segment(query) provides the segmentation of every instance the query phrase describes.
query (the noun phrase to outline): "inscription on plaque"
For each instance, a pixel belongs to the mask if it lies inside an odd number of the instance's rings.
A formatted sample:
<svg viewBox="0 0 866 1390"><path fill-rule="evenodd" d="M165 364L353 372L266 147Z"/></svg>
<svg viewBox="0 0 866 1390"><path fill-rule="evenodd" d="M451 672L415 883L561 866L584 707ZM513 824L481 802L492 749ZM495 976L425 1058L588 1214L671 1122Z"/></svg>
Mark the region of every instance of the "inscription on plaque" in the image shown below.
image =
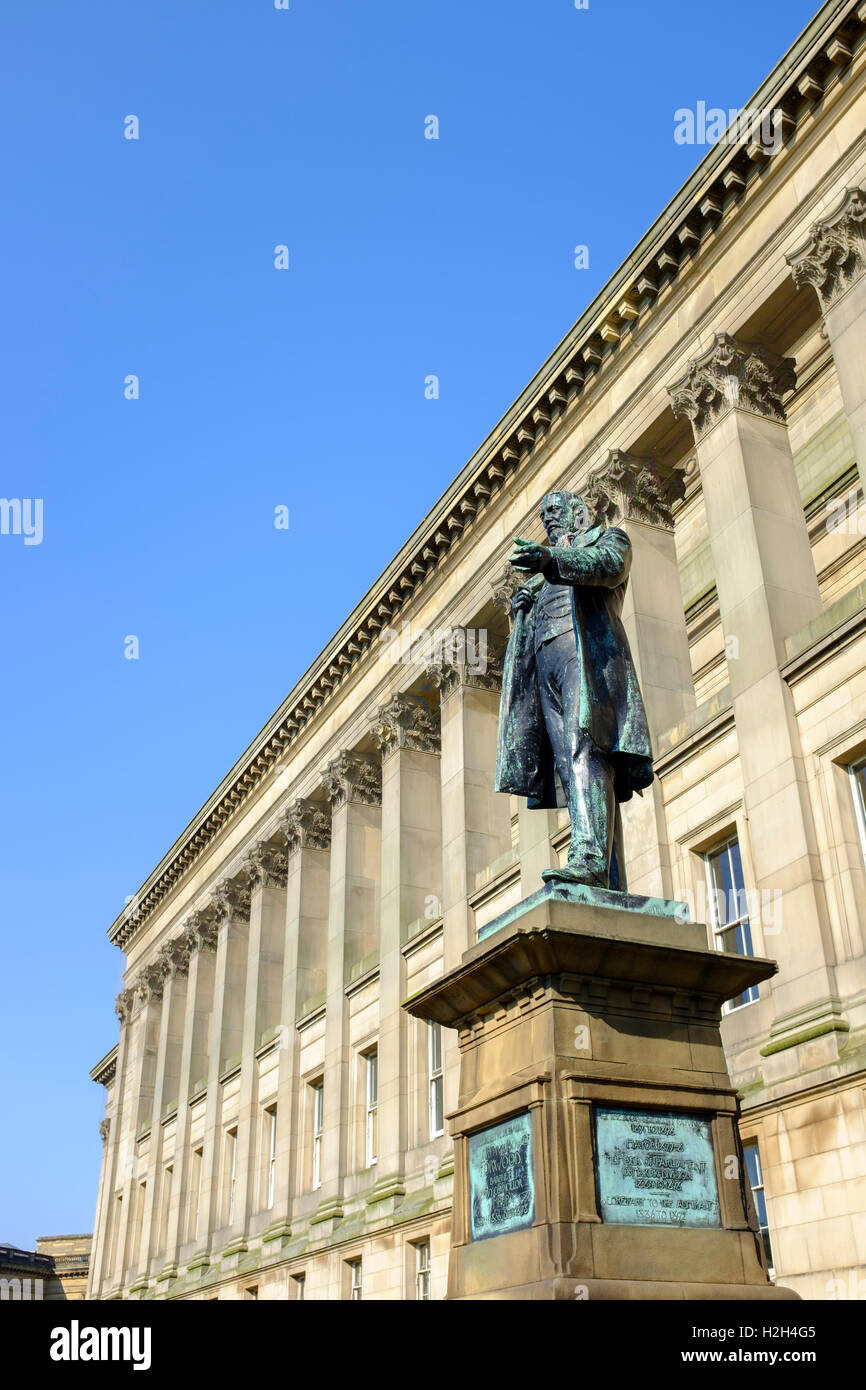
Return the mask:
<svg viewBox="0 0 866 1390"><path fill-rule="evenodd" d="M531 1225L534 1218L534 1189L532 1171L532 1151L531 1118L527 1112L469 1136L469 1177L471 1240L478 1240L522 1229Z"/></svg>
<svg viewBox="0 0 866 1390"><path fill-rule="evenodd" d="M710 1119L671 1112L620 1109L597 1106L595 1112L599 1199L604 1222L637 1225L704 1226L718 1227L721 1222Z"/></svg>

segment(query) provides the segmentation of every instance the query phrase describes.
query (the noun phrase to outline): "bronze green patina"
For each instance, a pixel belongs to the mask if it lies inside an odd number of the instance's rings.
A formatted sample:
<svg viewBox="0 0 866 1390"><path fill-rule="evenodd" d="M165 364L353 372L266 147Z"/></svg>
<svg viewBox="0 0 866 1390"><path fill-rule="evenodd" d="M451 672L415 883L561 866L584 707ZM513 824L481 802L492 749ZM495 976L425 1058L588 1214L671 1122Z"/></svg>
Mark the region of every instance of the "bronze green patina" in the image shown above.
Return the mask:
<svg viewBox="0 0 866 1390"><path fill-rule="evenodd" d="M721 1222L710 1117L666 1111L596 1106L595 1119L599 1204L603 1222L633 1225L704 1226L719 1227Z"/></svg>
<svg viewBox="0 0 866 1390"><path fill-rule="evenodd" d="M471 1239L479 1240L526 1228L532 1224L534 1217L534 1187L532 1169L532 1138L530 1113L524 1112L469 1136L469 1174Z"/></svg>
<svg viewBox="0 0 866 1390"><path fill-rule="evenodd" d="M550 544L541 545L518 538L510 562L526 579L513 596L514 623L506 654L500 710L496 790L526 796L530 808L568 807L572 833L566 866L546 871L542 877L615 890L625 890L618 804L652 784L652 750L644 706L621 615L631 562L631 543L622 529L590 524L586 505L576 493L554 492L543 498L540 515Z"/></svg>

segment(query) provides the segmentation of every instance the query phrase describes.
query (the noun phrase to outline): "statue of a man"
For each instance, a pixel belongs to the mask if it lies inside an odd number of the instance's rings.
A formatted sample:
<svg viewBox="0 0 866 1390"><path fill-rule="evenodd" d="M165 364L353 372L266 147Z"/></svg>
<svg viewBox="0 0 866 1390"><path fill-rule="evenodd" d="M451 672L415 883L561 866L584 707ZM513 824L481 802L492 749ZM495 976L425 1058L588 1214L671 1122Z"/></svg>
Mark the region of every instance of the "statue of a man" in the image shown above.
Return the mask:
<svg viewBox="0 0 866 1390"><path fill-rule="evenodd" d="M588 509L577 493L553 492L544 497L540 513L550 544L544 545L517 539L509 562L529 579L516 590L512 602L514 623L505 658L500 714L496 790L526 796L531 809L568 805L572 833L566 866L546 871L542 877L621 890L625 889L624 866L615 852L619 818L618 804L650 785L653 777L651 745L645 711L621 616L631 560L631 543L622 529L588 524Z"/></svg>

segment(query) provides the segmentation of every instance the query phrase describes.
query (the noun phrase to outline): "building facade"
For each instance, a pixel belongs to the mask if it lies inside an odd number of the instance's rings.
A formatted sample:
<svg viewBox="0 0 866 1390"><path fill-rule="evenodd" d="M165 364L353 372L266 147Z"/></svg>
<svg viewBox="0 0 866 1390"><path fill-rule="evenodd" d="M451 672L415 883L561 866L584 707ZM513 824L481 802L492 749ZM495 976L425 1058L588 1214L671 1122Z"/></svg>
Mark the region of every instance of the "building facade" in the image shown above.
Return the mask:
<svg viewBox="0 0 866 1390"><path fill-rule="evenodd" d="M36 1251L24 1251L11 1245L0 1245L0 1300L21 1301L51 1301L84 1300L87 1292L91 1238L90 1234L38 1238Z"/></svg>
<svg viewBox="0 0 866 1390"><path fill-rule="evenodd" d="M757 1209L776 1279L810 1299L866 1294L866 368L866 0L829 0L753 98L750 109L772 117L719 141L517 400L109 930L127 958L118 1044L92 1071L108 1095L89 1294L93 1298L439 1299L446 1290L453 1160L446 1117L456 1098L457 1039L402 1012L400 1002L458 962L484 924L539 885L541 870L565 859L566 813L535 811L493 789L501 659L509 628L511 582L505 561L514 535L542 538L537 506L547 490L579 490L598 516L628 530L634 554L624 619L650 719L657 779L623 810L629 890L682 901L716 947L777 959L776 978L728 1005L722 1028Z"/></svg>

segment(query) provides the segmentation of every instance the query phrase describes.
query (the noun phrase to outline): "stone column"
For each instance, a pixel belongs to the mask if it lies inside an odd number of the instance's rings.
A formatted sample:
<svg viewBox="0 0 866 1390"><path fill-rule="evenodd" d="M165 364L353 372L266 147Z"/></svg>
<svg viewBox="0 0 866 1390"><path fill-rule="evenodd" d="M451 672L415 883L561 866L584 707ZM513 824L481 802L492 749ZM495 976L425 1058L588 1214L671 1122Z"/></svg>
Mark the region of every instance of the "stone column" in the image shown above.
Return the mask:
<svg viewBox="0 0 866 1390"><path fill-rule="evenodd" d="M783 396L795 386L794 362L718 333L710 350L691 363L685 377L669 390L675 415L690 418L695 435L727 655L752 855L758 890L783 894L782 930L767 943L780 963L780 976L773 984L774 1031L797 1033L799 1014L832 1009L833 971L823 947L829 935L816 839L793 704L778 667L785 657L785 639L822 613L822 605L785 422Z"/></svg>
<svg viewBox="0 0 866 1390"><path fill-rule="evenodd" d="M828 339L832 349L844 407L851 434L862 484L866 487L866 192L859 188L848 188L836 213L814 225L805 244L787 259L797 288L810 283L818 295Z"/></svg>
<svg viewBox="0 0 866 1390"><path fill-rule="evenodd" d="M408 1142L408 1020L400 1007L407 993L405 963L401 948L406 940L406 927L420 919L437 917L442 889L442 830L439 722L424 701L396 693L379 711L372 732L382 756L382 843L380 917L378 1083L378 1162L374 1192L376 1217L387 1215L404 1191L402 1165Z"/></svg>
<svg viewBox="0 0 866 1390"><path fill-rule="evenodd" d="M119 1182L114 1194L122 1193L123 1199L119 1228L114 1248L116 1259L111 1283L125 1283L127 1270L138 1268L139 1252L132 1244L135 1234L134 1220L137 1207L139 1178L136 1155L136 1139L145 1124L152 1123L153 1091L155 1064L161 1006L161 992L151 993L148 977L143 971L121 998L131 1032L127 1068L128 1084L124 1089L119 1117L119 1149L117 1158ZM137 1015L131 1016L137 1000L140 1004Z"/></svg>
<svg viewBox="0 0 866 1390"><path fill-rule="evenodd" d="M444 657L427 667L427 675L439 689L441 735L442 853L443 862L442 907L444 930L444 969L453 968L476 939L469 900L477 875L512 847L509 796L494 792L498 720L502 669L500 661L491 657L483 671Z"/></svg>
<svg viewBox="0 0 866 1390"><path fill-rule="evenodd" d="M378 944L378 907L381 858L381 771L378 761L347 750L325 768L322 776L332 812L329 901L323 1113L321 1202L316 1214L317 1234L325 1235L342 1214L343 1181L348 1161L348 1072L349 1052L345 987L347 970L373 952Z"/></svg>
<svg viewBox="0 0 866 1390"><path fill-rule="evenodd" d="M260 841L243 864L251 892L250 921L242 1034L236 1177L235 1226L240 1234L246 1231L249 1218L260 1206L260 1196L257 1192L257 1173L262 1125L257 1098L257 1049L263 1045L265 1032L279 1025L282 987L287 861L284 844L274 841Z"/></svg>
<svg viewBox="0 0 866 1390"><path fill-rule="evenodd" d="M221 1075L232 1065L241 1061L245 996L245 978L249 936L250 890L249 881L224 881L213 894L212 905L218 928L213 998L209 1035L205 1132L203 1149L201 1195L199 1206L199 1229L207 1233L209 1246L215 1231L225 1225L221 1188L223 1148L222 1101Z"/></svg>
<svg viewBox="0 0 866 1390"><path fill-rule="evenodd" d="M286 839L287 865L287 885L284 930L280 1051L278 1067L276 1154L273 1215L264 1239L269 1251L278 1250L290 1239L292 1199L298 1187L297 1174L303 1158L299 1146L302 1127L300 1110L297 1021L308 1002L325 989L327 974L328 920L330 868L331 813L328 804L300 798L292 804L280 824Z"/></svg>
<svg viewBox="0 0 866 1390"><path fill-rule="evenodd" d="M174 1174L165 1253L165 1265L177 1263L182 1245L195 1242L197 1232L188 1228L191 1207L190 1178L190 1123L189 1100L197 1081L203 1078L207 1072L210 1024L213 1002L218 920L210 910L196 910L189 917L176 949L187 954L187 985L178 1077L178 1111L176 1125Z"/></svg>
<svg viewBox="0 0 866 1390"><path fill-rule="evenodd" d="M660 735L681 721L696 705L675 541L672 506L685 492L681 473L662 477L652 461L611 449L604 463L590 474L581 493L598 520L626 531L632 546L632 563L622 616L645 705L652 742L657 746ZM673 892L672 860L660 783L656 778L651 787L622 805L625 857L629 890L643 895L670 898Z"/></svg>
<svg viewBox="0 0 866 1390"><path fill-rule="evenodd" d="M189 961L189 952L181 942L162 949L154 964L148 968L146 987L154 997L162 999L156 1066L149 1162L149 1179L143 1216L141 1248L137 1264L143 1276L149 1273L151 1257L159 1252L159 1227L163 1201L163 1127L161 1122L166 1102L177 1098L179 1059L186 999L186 973Z"/></svg>
<svg viewBox="0 0 866 1390"><path fill-rule="evenodd" d="M118 1282L118 1277L110 1265L114 1229L117 1221L116 1197L124 1179L122 1162L123 1116L131 1080L131 1032L130 1023L134 994L131 989L125 989L116 998L115 1011L120 1021L120 1033L111 1106L100 1128L105 1148L103 1161L104 1175L99 1219L95 1229L89 1280L89 1296L100 1297Z"/></svg>

